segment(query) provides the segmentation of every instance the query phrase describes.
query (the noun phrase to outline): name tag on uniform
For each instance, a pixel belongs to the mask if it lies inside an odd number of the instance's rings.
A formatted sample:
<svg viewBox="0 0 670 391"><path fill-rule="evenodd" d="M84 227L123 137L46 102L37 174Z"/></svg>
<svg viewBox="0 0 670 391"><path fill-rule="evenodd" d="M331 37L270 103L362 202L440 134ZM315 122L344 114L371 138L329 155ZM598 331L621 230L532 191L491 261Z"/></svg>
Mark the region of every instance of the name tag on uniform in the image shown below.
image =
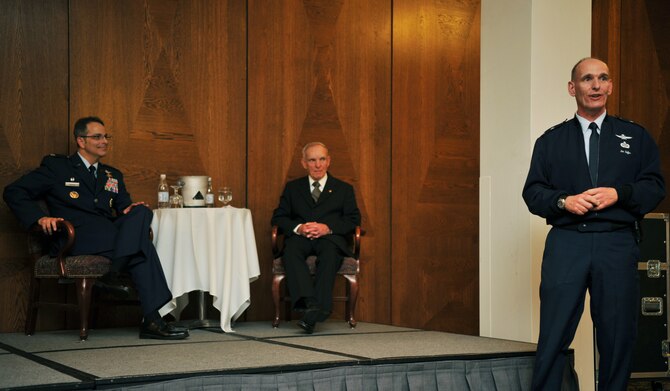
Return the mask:
<svg viewBox="0 0 670 391"><path fill-rule="evenodd" d="M80 183L78 182L73 182L67 181L69 182L65 182L65 186L68 187L79 187L80 185Z"/></svg>

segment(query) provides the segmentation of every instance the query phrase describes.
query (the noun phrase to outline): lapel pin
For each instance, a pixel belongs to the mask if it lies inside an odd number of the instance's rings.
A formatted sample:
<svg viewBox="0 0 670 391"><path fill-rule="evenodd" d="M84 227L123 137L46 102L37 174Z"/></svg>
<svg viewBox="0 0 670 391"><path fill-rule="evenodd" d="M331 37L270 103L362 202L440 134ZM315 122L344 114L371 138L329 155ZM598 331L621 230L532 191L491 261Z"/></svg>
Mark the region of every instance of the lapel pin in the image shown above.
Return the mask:
<svg viewBox="0 0 670 391"><path fill-rule="evenodd" d="M72 199L76 199L80 197L79 196L78 192L74 191L71 191L69 194Z"/></svg>

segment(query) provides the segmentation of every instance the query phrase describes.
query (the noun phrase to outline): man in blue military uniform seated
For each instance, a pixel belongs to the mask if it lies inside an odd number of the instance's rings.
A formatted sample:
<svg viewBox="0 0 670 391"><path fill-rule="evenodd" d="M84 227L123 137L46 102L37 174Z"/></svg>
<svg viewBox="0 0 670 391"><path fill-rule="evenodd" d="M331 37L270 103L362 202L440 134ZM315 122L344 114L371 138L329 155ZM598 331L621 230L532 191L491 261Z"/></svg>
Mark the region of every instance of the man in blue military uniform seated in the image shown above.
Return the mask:
<svg viewBox="0 0 670 391"><path fill-rule="evenodd" d="M96 254L112 259L110 272L99 279L96 285L117 294L128 293L128 288L119 283L118 274L123 271L129 273L137 290L144 318L140 328L139 338L168 339L185 339L189 331L167 324L157 311L172 298L156 251L149 237L152 212L143 202L132 202L124 182L122 173L113 167L102 164L99 160L108 153L109 136L101 119L96 117L84 117L75 122L74 135L78 148L77 153L69 157L60 155L49 155L44 158L39 168L25 175L5 188L3 198L25 229L37 223L47 235L57 230L57 221L65 219L74 224L76 236L71 255ZM50 215L46 214L37 202L42 199L46 201Z"/></svg>

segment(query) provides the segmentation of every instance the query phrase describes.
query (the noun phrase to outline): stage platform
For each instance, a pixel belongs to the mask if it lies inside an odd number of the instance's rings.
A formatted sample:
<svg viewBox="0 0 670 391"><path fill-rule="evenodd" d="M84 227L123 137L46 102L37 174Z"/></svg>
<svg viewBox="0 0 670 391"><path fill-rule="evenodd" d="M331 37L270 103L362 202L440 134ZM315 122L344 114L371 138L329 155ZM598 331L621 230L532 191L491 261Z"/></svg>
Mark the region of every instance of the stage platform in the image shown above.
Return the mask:
<svg viewBox="0 0 670 391"><path fill-rule="evenodd" d="M293 323L282 323L278 329L272 329L270 322L240 322L235 325L235 333L225 333L215 329L194 329L187 340L173 341L139 340L137 328L100 329L91 331L88 342L79 342L76 330L39 332L32 336L16 333L0 334L0 389L115 389L170 390L195 389L272 390L438 390L529 390L535 351L535 344L382 325L361 322L355 329L350 329L346 323L332 320L318 325L315 334L307 335Z"/></svg>

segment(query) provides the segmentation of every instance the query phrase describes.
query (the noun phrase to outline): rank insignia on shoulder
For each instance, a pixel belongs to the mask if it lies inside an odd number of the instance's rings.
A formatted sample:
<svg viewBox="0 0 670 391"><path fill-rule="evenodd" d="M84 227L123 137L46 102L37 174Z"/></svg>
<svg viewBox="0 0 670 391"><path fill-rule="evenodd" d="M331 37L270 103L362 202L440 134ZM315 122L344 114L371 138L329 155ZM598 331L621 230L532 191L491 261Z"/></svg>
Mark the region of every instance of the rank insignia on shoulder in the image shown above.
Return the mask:
<svg viewBox="0 0 670 391"><path fill-rule="evenodd" d="M566 123L571 119L567 118L562 122L551 127L544 132L546 133L550 132Z"/></svg>
<svg viewBox="0 0 670 391"><path fill-rule="evenodd" d="M642 125L632 120L624 118L617 116L611 116L614 118L626 124L627 125L631 125L641 129L646 129Z"/></svg>
<svg viewBox="0 0 670 391"><path fill-rule="evenodd" d="M631 123L635 123L634 121L629 119L618 116L613 116L616 118L622 121Z"/></svg>

